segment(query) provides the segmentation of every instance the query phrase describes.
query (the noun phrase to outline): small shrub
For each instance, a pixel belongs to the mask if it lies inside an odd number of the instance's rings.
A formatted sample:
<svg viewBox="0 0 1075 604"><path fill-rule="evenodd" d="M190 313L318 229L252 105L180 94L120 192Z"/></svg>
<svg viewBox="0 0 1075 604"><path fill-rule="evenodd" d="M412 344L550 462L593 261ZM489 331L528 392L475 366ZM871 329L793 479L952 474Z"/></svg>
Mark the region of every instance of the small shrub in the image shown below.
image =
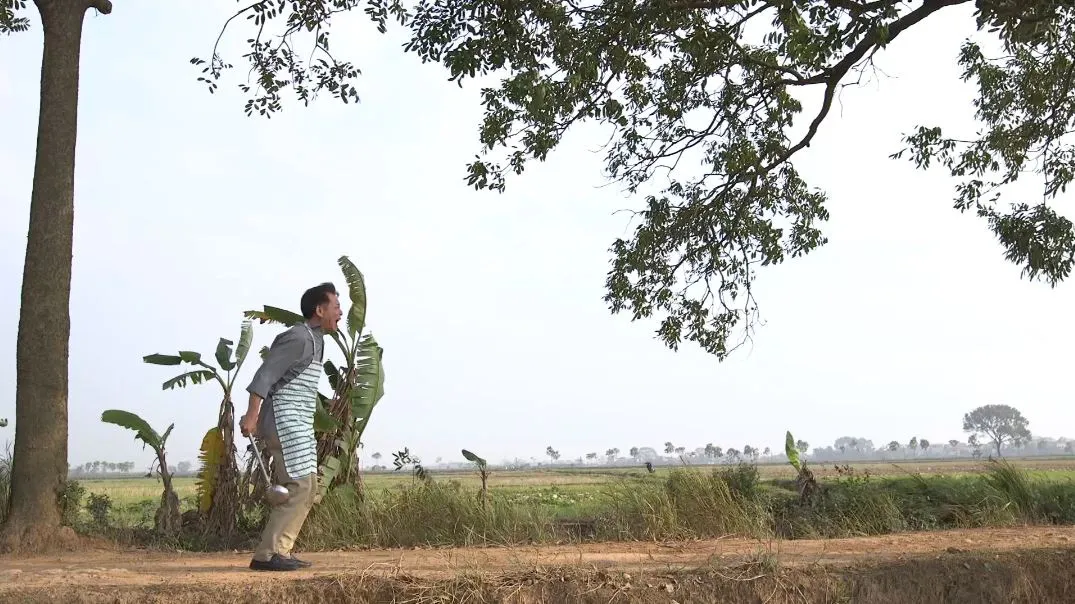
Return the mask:
<svg viewBox="0 0 1075 604"><path fill-rule="evenodd" d="M760 475L756 465L741 462L735 466L719 470L719 477L727 484L732 495L743 501L755 502L760 500Z"/></svg>
<svg viewBox="0 0 1075 604"><path fill-rule="evenodd" d="M87 501L86 507L91 517L93 524L98 527L103 528L108 527L112 508L112 502L110 497L106 494L101 494L91 493Z"/></svg>
<svg viewBox="0 0 1075 604"><path fill-rule="evenodd" d="M1075 524L1075 484L1070 479L1062 482L1055 482L1043 484L1039 488L1039 497L1040 515L1044 521L1054 524Z"/></svg>
<svg viewBox="0 0 1075 604"><path fill-rule="evenodd" d="M82 499L85 494L85 489L78 481L70 480L65 483L63 492L60 497L61 501L62 521L65 526L73 526L77 525L81 508Z"/></svg>

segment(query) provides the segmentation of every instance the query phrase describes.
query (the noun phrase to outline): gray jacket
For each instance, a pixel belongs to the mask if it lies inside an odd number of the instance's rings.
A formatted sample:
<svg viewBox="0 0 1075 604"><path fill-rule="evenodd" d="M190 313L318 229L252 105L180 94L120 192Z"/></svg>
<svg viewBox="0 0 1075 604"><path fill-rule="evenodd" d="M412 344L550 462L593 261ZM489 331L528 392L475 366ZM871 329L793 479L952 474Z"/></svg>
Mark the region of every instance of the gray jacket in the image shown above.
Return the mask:
<svg viewBox="0 0 1075 604"><path fill-rule="evenodd" d="M323 340L324 334L320 327L309 327L314 336L312 340L304 324L299 323L279 334L272 343L266 356L247 389L249 393L258 395L264 399L260 410L257 431L262 438L275 438L276 432L272 401L272 394L305 371L314 359L323 360L324 345Z"/></svg>

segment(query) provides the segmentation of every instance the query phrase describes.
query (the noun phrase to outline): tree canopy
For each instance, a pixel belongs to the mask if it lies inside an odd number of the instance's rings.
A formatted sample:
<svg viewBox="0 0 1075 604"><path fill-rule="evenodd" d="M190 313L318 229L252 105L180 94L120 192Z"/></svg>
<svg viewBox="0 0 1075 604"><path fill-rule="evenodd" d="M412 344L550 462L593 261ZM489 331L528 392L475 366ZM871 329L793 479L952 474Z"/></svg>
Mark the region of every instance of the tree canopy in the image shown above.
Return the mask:
<svg viewBox="0 0 1075 604"><path fill-rule="evenodd" d="M423 0L408 6L400 0L249 0L227 21L208 59L193 58L211 92L231 65L216 50L236 19L248 20L250 83L238 84L246 96L246 113L270 116L281 108L288 87L302 104L325 92L347 103L357 100L358 67L331 54L329 41L334 16L362 9L382 33L395 21L410 29L405 51L444 65L455 82L493 75L500 83L481 90L485 115L479 131L480 153L467 167L466 180L474 188L504 191L509 173L521 173L529 162L544 160L572 126L591 121L607 127L606 173L630 192L662 189L645 197L632 237L613 241L604 299L612 312L658 321L658 337L674 350L687 340L722 359L749 338L758 316L753 286L759 268L803 255L825 244L826 194L803 179L793 161L808 148L827 117L840 87L858 82L879 52L937 12L972 4L970 0ZM922 169L941 167L955 179L954 208L983 219L1025 277L1055 285L1069 275L1075 258L1075 230L1050 204L1075 177L1075 149L1068 134L1075 120L1075 5L1054 0L974 0L973 18L980 35L963 43L957 59L964 80L977 85L973 108L981 129L972 137L947 132L941 125L923 125L907 133L897 154ZM1008 186L1030 173L1038 179L1041 195L1035 199L1020 198ZM802 129L804 97L819 100ZM9 30L19 27L10 9L0 17Z"/></svg>
<svg viewBox="0 0 1075 604"><path fill-rule="evenodd" d="M1018 445L1028 442L1031 438L1027 420L1020 411L1008 405L998 404L991 404L976 408L963 416L963 431L971 433L972 445L977 445L977 437L980 433L992 439L998 458L1001 454L1001 449L1004 444L1014 444Z"/></svg>
<svg viewBox="0 0 1075 604"><path fill-rule="evenodd" d="M968 0L422 0L412 15L410 50L425 60L442 62L456 81L493 74L502 76L499 86L483 89L482 153L469 167L468 183L479 189L504 190L507 172L521 173L529 161L545 159L572 126L589 120L607 126L606 174L632 192L659 177L663 192L648 196L632 238L614 241L605 298L612 311L660 320L659 337L673 349L686 339L723 358L748 337L758 309L751 288L758 268L810 252L827 241L820 226L828 217L825 193L805 182L792 161L808 147L829 113L837 91L869 67L875 54L933 14ZM974 109L982 130L972 139L956 138L937 126L923 126L907 135L900 153L921 168L940 166L957 178L955 208L982 217L1026 276L1055 284L1070 274L1075 247L1071 223L1047 205L1075 176L1075 150L1066 134L1072 129L1075 8L1069 2L977 0L975 15L982 38L995 40L1000 56L988 56L982 41L965 40L958 58L965 79L978 85ZM1041 200L1029 202L1005 195L1007 186L1029 171L1043 181ZM802 136L791 135L803 109L799 96L819 94L820 105Z"/></svg>
<svg viewBox="0 0 1075 604"><path fill-rule="evenodd" d="M637 194L647 182L662 187L660 194L647 195L632 237L614 241L605 297L611 311L659 321L658 336L672 349L689 340L722 359L749 337L758 315L752 288L758 268L808 253L827 242L820 226L828 219L825 193L803 180L792 161L809 148L842 86L856 83L880 51L932 15L972 0L423 0L409 8L394 0L369 0L363 9L383 32L392 18L411 28L406 51L448 67L452 82L497 75L500 85L481 90L485 113L479 134L481 153L467 168L467 182L477 189L504 190L508 173L521 173L530 161L543 161L573 126L589 121L604 125L610 134L605 155L607 176ZM1075 178L1075 150L1068 135L1075 119L1075 6L1053 0L975 0L974 19L980 35L964 41L957 59L964 80L977 85L973 108L981 129L971 138L950 134L941 126L921 126L906 135L896 158L905 158L921 169L941 167L955 179L954 208L982 218L1026 277L1055 285L1069 275L1075 258L1075 236L1071 223L1048 204ZM352 81L360 70L328 53L332 15L360 7L358 0L260 0L239 9L257 28L247 57L258 84L239 86L248 94L247 111L270 115L281 107L281 91L289 86L303 103L323 89L346 102L358 98ZM1041 196L1031 201L1014 196L1009 186L1028 173L1038 176ZM801 135L792 131L804 110L800 98L812 93L819 102ZM213 88L227 66L215 50L202 78ZM311 33L313 59L304 63L296 52L292 36Z"/></svg>

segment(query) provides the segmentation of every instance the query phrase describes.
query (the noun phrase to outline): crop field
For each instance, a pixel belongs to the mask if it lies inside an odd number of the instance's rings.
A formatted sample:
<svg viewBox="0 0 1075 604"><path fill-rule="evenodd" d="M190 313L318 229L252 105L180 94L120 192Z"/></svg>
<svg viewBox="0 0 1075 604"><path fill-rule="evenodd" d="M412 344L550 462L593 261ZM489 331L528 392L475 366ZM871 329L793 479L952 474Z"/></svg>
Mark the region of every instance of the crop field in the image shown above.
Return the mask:
<svg viewBox="0 0 1075 604"><path fill-rule="evenodd" d="M662 489L673 474L706 475L713 473L735 473L738 466L721 465L703 466L658 466L652 474L642 467L568 467L492 472L488 479L489 500L502 509L557 520L598 517L621 504L623 499L646 489ZM959 489L987 469L985 462L974 460L898 460L888 463L811 465L816 477L824 483L844 484L848 481L871 483L880 487L887 484L897 489L914 481L925 481L938 487ZM110 501L111 524L121 527L151 526L161 490L159 480L151 478L100 478L80 481L85 497L105 495ZM387 505L415 491L420 482L408 472L381 472L364 473L363 483L370 503ZM1075 484L1075 458L1014 459L1013 464L1035 483L1057 485ZM786 464L763 464L742 467L756 468L757 487L761 492L789 496L794 493L794 470ZM431 471L432 481L453 498L464 498L480 489L480 479L474 471ZM174 483L184 509L195 507L196 482L193 477L178 477ZM82 519L88 519L88 509L78 512Z"/></svg>
<svg viewBox="0 0 1075 604"><path fill-rule="evenodd" d="M488 481L489 490L518 497L539 496L543 493L596 493L603 487L629 478L644 478L649 473L642 467L619 468L598 466L587 468L560 468L508 471L493 471ZM889 463L848 463L852 469L881 479L914 475L957 477L982 473L984 462L970 459L938 459L921 461L895 460ZM106 494L119 506L133 505L145 501L157 501L161 490L159 478L99 478L80 481L88 493ZM1012 460L1015 465L1030 472L1033 476L1055 480L1075 479L1075 457L1050 457ZM379 471L363 474L364 485L372 493L407 486L415 481L407 472ZM795 470L786 464L757 464L760 480L786 481L795 479ZM455 481L468 488L479 488L480 480L474 472L463 470L434 472L436 480ZM180 477L175 480L176 490L182 500L192 498L196 491L195 478ZM840 475L835 464L811 466L817 478L830 478ZM652 477L664 476L679 466L657 466ZM694 468L704 470L727 467L703 465Z"/></svg>

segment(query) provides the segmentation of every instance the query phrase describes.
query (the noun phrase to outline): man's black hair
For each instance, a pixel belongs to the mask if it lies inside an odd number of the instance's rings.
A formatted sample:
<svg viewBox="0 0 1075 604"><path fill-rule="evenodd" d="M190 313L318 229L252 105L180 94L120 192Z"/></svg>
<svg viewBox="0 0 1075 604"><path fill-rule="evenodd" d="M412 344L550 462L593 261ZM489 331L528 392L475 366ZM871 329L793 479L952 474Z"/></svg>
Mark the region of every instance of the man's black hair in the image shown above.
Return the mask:
<svg viewBox="0 0 1075 604"><path fill-rule="evenodd" d="M302 314L305 319L309 319L313 317L319 305L329 302L329 295L339 295L334 285L330 282L326 282L309 289L301 296L300 307Z"/></svg>

